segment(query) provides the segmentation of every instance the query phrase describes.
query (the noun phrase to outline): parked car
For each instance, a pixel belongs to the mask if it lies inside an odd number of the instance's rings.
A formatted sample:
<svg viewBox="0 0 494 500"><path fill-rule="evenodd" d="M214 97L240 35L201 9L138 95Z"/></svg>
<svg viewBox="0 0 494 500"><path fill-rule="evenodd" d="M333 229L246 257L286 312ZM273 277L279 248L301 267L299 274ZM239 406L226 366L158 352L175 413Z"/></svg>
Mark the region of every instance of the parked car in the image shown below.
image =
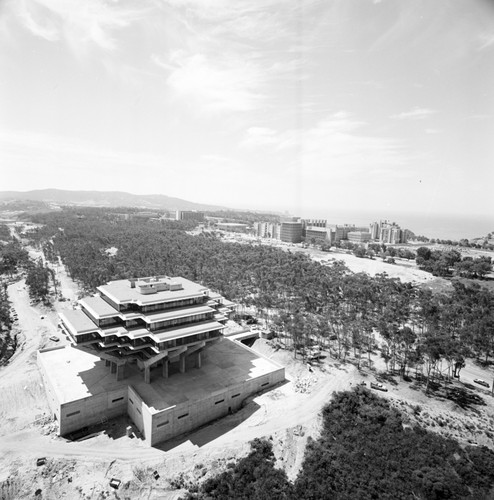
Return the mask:
<svg viewBox="0 0 494 500"><path fill-rule="evenodd" d="M60 338L59 340L59 337L55 336L52 336L48 339L54 342L59 342Z"/></svg>
<svg viewBox="0 0 494 500"><path fill-rule="evenodd" d="M485 387L490 388L490 384L486 381L485 380L476 378L475 380L474 378L474 382Z"/></svg>
<svg viewBox="0 0 494 500"><path fill-rule="evenodd" d="M378 382L371 382L370 385L371 388L378 390L387 392L388 391L387 387L383 384Z"/></svg>

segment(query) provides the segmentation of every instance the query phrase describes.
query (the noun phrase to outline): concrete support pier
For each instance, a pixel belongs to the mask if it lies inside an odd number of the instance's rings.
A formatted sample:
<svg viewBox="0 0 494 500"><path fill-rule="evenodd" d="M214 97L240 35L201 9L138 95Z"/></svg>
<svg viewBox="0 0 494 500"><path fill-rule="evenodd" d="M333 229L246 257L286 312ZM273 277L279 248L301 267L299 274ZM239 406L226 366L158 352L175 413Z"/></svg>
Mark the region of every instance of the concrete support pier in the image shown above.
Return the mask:
<svg viewBox="0 0 494 500"><path fill-rule="evenodd" d="M151 381L151 368L148 366L147 365L144 369L144 381L149 384Z"/></svg>
<svg viewBox="0 0 494 500"><path fill-rule="evenodd" d="M168 359L164 359L163 361L162 370L162 374L163 378L168 378L169 374L169 361Z"/></svg>
<svg viewBox="0 0 494 500"><path fill-rule="evenodd" d="M202 352L200 351L198 351L196 355L196 368L201 368L202 364Z"/></svg>
<svg viewBox="0 0 494 500"><path fill-rule="evenodd" d="M179 359L179 369L180 373L185 373L185 364L186 358L185 353L181 353Z"/></svg>
<svg viewBox="0 0 494 500"><path fill-rule="evenodd" d="M125 377L125 364L119 364L118 366L117 364L116 377L117 381L123 380Z"/></svg>

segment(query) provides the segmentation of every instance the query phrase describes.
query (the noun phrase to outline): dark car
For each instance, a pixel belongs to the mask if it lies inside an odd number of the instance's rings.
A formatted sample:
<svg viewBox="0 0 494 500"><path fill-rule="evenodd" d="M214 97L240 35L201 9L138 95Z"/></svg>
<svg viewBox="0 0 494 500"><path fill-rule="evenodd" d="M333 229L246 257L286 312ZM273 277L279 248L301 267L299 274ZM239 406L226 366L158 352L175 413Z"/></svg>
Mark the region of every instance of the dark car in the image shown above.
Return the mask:
<svg viewBox="0 0 494 500"><path fill-rule="evenodd" d="M485 380L476 378L475 380L474 378L474 382L485 387L489 388L490 386L490 384L486 381Z"/></svg>

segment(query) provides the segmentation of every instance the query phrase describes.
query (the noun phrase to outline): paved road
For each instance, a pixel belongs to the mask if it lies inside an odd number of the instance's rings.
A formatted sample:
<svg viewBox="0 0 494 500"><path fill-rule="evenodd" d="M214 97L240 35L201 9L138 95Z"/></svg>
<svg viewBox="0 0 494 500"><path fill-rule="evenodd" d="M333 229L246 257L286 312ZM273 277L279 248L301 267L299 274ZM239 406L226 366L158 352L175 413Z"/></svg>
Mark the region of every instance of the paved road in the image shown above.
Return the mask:
<svg viewBox="0 0 494 500"><path fill-rule="evenodd" d="M466 365L460 372L460 381L470 383L477 387L486 390L488 389L473 382L475 378L483 379L490 384L490 390L492 387L494 376L494 370L491 368L483 368L479 366L472 360L467 360Z"/></svg>

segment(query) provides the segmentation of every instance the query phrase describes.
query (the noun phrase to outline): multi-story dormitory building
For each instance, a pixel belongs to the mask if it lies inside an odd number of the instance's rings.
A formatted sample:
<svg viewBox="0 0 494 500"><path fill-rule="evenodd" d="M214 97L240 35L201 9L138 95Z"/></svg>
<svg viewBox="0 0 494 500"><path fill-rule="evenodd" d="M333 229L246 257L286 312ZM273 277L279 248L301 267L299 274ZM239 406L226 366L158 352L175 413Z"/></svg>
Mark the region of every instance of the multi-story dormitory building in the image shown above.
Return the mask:
<svg viewBox="0 0 494 500"><path fill-rule="evenodd" d="M62 328L72 342L72 347L41 350L38 356L51 408L59 424L59 434L65 435L88 425L126 413L150 445L190 430L238 409L246 397L284 379L284 369L242 345L221 337L227 320L235 305L203 286L182 278L158 277L113 281L97 288L98 295L81 299L79 309L63 311L60 316Z"/></svg>
<svg viewBox="0 0 494 500"><path fill-rule="evenodd" d="M387 244L393 244L406 243L406 232L401 229L399 225L395 223L391 223L386 220L372 223L370 226L371 239Z"/></svg>

